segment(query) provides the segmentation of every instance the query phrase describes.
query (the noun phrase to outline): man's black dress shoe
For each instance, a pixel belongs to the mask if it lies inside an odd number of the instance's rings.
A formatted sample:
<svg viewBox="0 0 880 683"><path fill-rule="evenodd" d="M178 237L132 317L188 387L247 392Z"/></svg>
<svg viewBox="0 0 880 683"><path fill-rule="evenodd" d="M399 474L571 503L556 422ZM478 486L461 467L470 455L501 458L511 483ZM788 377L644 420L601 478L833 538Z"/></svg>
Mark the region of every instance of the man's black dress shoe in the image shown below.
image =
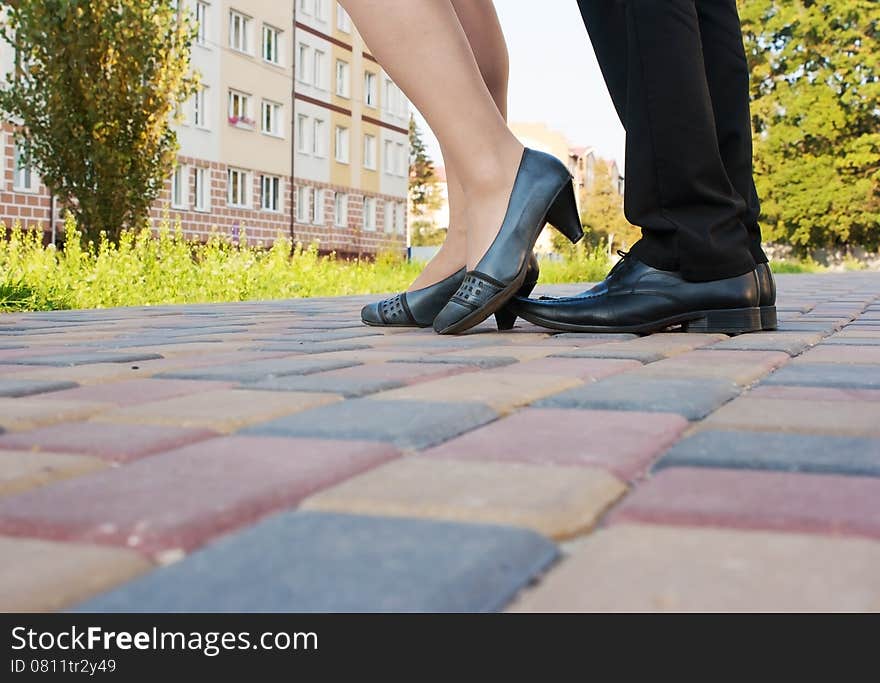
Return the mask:
<svg viewBox="0 0 880 683"><path fill-rule="evenodd" d="M434 330L441 334L455 334L463 332L478 324L503 307L514 297L526 281L529 257L539 235L548 222L573 242L583 238L583 233L570 174L565 165L553 156L526 148L524 151L510 197L505 217L497 236L474 270L467 273L460 287L434 320Z"/></svg>
<svg viewBox="0 0 880 683"><path fill-rule="evenodd" d="M427 287L410 292L403 292L387 299L369 304L363 307L361 314L364 324L375 327L430 327L437 315L457 290L465 277L466 269L462 268L452 275ZM528 298L539 280L539 264L533 253L528 262L526 278L517 295ZM494 313L499 331L505 331L513 328L517 317L515 313L505 306Z"/></svg>
<svg viewBox="0 0 880 683"><path fill-rule="evenodd" d="M756 275L758 279L759 293L759 303L762 327L763 330L776 330L778 326L776 303L776 284L770 267L768 263L760 263L756 269Z"/></svg>
<svg viewBox="0 0 880 683"><path fill-rule="evenodd" d="M691 332L737 334L762 330L757 273L753 271L737 277L707 282L688 282L679 273L655 269L628 255L613 268L605 280L583 294L568 298L535 300L516 298L509 305L516 314L532 323L553 329L577 332L609 332L647 334L680 325Z"/></svg>

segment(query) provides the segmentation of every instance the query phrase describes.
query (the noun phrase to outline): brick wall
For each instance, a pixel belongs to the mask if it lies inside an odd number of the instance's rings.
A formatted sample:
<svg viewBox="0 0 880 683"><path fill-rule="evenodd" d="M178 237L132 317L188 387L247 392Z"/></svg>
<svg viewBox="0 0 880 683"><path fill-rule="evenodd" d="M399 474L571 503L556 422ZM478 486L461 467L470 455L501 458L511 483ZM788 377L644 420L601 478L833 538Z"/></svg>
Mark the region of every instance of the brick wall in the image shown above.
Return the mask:
<svg viewBox="0 0 880 683"><path fill-rule="evenodd" d="M48 230L50 217L50 195L34 175L34 192L19 191L14 188L15 178L15 149L12 126L3 123L0 127L0 179L0 220L9 227L18 220L23 226L28 227L41 225Z"/></svg>

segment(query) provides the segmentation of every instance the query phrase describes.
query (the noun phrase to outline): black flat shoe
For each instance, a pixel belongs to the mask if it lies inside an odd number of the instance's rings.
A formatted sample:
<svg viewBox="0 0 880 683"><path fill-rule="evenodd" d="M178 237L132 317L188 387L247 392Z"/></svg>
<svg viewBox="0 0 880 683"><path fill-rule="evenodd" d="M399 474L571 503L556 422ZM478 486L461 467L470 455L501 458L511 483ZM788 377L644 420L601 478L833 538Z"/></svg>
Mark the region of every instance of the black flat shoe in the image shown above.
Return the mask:
<svg viewBox="0 0 880 683"><path fill-rule="evenodd" d="M756 269L756 275L758 279L759 291L759 303L762 329L766 331L778 329L778 321L776 305L776 287L775 280L770 267L769 263L760 263Z"/></svg>
<svg viewBox="0 0 880 683"><path fill-rule="evenodd" d="M755 271L736 277L706 282L688 282L679 273L654 269L630 255L615 266L605 280L581 295L567 298L534 300L516 298L508 305L519 316L535 324L557 330L594 333L603 332L647 334L680 324L686 331L735 335L762 330L759 302L758 277Z"/></svg>
<svg viewBox="0 0 880 683"><path fill-rule="evenodd" d="M528 268L529 256L542 229L549 222L573 242L581 240L583 233L570 175L565 166L553 156L525 148L511 195L506 214L500 230L494 241L474 270L467 273L460 287L434 320L434 330L441 334L457 334L475 326L503 307L518 292L525 282Z"/></svg>
<svg viewBox="0 0 880 683"><path fill-rule="evenodd" d="M380 327L430 327L439 311L443 308L464 280L467 271L463 268L439 283L411 292L403 292L385 300L369 304L361 310L362 320L366 325ZM539 279L539 268L537 260L532 253L529 263L526 279L517 295L528 298ZM498 330L508 330L513 328L518 316L506 307L496 312Z"/></svg>

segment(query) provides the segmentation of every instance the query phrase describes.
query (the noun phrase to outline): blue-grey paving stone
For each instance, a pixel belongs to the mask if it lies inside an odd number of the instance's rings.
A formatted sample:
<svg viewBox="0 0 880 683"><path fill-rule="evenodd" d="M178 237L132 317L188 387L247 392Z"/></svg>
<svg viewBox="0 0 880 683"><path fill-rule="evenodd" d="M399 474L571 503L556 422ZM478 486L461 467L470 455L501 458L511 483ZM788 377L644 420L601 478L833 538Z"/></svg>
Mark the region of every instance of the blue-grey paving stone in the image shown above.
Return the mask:
<svg viewBox="0 0 880 683"><path fill-rule="evenodd" d="M183 613L230 612L268 613L334 612L492 612L501 610L527 585L553 563L559 554L554 544L532 531L508 527L309 512L291 512L271 517L244 531L221 540L171 566L165 567L77 607L74 611L82 613L133 612Z"/></svg>
<svg viewBox="0 0 880 683"><path fill-rule="evenodd" d="M856 364L811 363L791 363L763 379L762 384L771 385L830 387L860 389L880 389L880 365Z"/></svg>
<svg viewBox="0 0 880 683"><path fill-rule="evenodd" d="M700 432L678 443L657 462L655 469L674 467L702 467L782 471L880 477L880 439L835 436L712 430Z"/></svg>
<svg viewBox="0 0 880 683"><path fill-rule="evenodd" d="M745 334L715 343L704 350L745 350L768 351L783 351L792 356L796 356L817 343L822 339L822 333L814 331L804 331L800 332L776 332Z"/></svg>
<svg viewBox="0 0 880 683"><path fill-rule="evenodd" d="M550 357L566 358L622 359L636 360L645 363L650 363L666 359L665 355L656 351L636 348L623 348L603 349L603 345L596 345L570 351L554 354Z"/></svg>
<svg viewBox="0 0 880 683"><path fill-rule="evenodd" d="M831 345L854 346L880 346L880 338L839 337L835 336L825 340L819 345Z"/></svg>
<svg viewBox="0 0 880 683"><path fill-rule="evenodd" d="M21 397L69 389L79 386L74 382L64 381L49 381L37 380L15 379L0 377L0 397Z"/></svg>
<svg viewBox="0 0 880 683"><path fill-rule="evenodd" d="M258 360L235 364L229 364L178 370L156 375L160 378L252 382L290 375L304 375L360 365L357 361L314 359L306 357L288 358Z"/></svg>
<svg viewBox="0 0 880 683"><path fill-rule="evenodd" d="M374 337L383 336L382 333L376 331L357 329L350 329L346 330L337 330L325 332L314 332L292 333L288 335L256 338L255 341L288 343L295 342L313 342L336 341L350 339L357 339L363 337Z"/></svg>
<svg viewBox="0 0 880 683"><path fill-rule="evenodd" d="M619 341L625 341L637 339L638 335L626 333L570 333L561 333L553 334L553 339L560 340L601 340L610 342Z"/></svg>
<svg viewBox="0 0 880 683"><path fill-rule="evenodd" d="M253 435L384 441L405 449L423 449L443 442L496 419L496 414L488 405L472 402L445 402L372 400L367 398L349 400L312 409L246 428L239 433Z"/></svg>
<svg viewBox="0 0 880 683"><path fill-rule="evenodd" d="M482 369L488 369L507 366L517 363L517 359L513 357L479 356L458 356L446 354L437 354L435 355L414 356L402 357L388 362L399 363L426 363L449 364L473 366Z"/></svg>
<svg viewBox="0 0 880 683"><path fill-rule="evenodd" d="M242 351L275 352L286 352L306 354L315 354L335 352L367 350L373 348L369 345L349 343L341 342L311 343L310 342L294 343L261 344L256 346L242 347Z"/></svg>
<svg viewBox="0 0 880 683"><path fill-rule="evenodd" d="M10 350L28 348L23 345L19 345L8 343L0 343L0 350Z"/></svg>
<svg viewBox="0 0 880 683"><path fill-rule="evenodd" d="M324 372L312 375L283 377L254 383L243 383L241 388L274 391L293 391L316 392L340 394L348 398L356 398L380 392L405 386L405 382L399 380L375 378L353 378L326 376Z"/></svg>
<svg viewBox="0 0 880 683"><path fill-rule="evenodd" d="M92 353L57 354L42 356L33 356L5 359L0 359L0 364L29 365L60 367L69 367L105 363L124 363L163 359L162 355L155 353L121 353L96 352Z"/></svg>
<svg viewBox="0 0 880 683"><path fill-rule="evenodd" d="M158 346L189 344L220 343L221 339L185 339L161 337L142 337L139 339L107 340L92 342L77 342L77 346L113 349L138 348Z"/></svg>
<svg viewBox="0 0 880 683"><path fill-rule="evenodd" d="M842 323L834 323L821 321L817 322L800 320L794 321L784 321L779 323L778 332L822 332L830 334L836 331L842 327Z"/></svg>
<svg viewBox="0 0 880 683"><path fill-rule="evenodd" d="M572 389L534 403L533 407L640 411L676 413L690 420L700 420L738 395L741 391L732 383L724 380L710 379L683 379L640 377L635 374L614 376L600 381Z"/></svg>

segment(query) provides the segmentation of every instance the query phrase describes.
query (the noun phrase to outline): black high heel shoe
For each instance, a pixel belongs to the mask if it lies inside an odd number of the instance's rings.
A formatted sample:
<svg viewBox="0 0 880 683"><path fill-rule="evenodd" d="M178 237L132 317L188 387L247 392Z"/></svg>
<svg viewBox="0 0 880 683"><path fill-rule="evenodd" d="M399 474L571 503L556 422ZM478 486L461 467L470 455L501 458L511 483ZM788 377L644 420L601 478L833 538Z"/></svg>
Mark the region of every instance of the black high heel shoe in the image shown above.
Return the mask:
<svg viewBox="0 0 880 683"><path fill-rule="evenodd" d="M563 164L553 156L525 148L501 229L492 244L473 271L468 272L457 291L434 319L433 327L439 334L456 334L475 326L505 306L523 286L526 280L530 254L541 231L548 222L574 243L584 236L576 204L571 175Z"/></svg>
<svg viewBox="0 0 880 683"><path fill-rule="evenodd" d="M369 304L363 308L361 313L363 324L379 327L430 327L435 317L458 289L465 277L467 269L463 268L452 275L430 286L411 292L403 292L387 299ZM533 253L529 261L526 279L517 296L527 298L535 287L539 276L539 266ZM505 308L496 312L496 320L499 330L508 330L513 328L518 316L509 309Z"/></svg>

